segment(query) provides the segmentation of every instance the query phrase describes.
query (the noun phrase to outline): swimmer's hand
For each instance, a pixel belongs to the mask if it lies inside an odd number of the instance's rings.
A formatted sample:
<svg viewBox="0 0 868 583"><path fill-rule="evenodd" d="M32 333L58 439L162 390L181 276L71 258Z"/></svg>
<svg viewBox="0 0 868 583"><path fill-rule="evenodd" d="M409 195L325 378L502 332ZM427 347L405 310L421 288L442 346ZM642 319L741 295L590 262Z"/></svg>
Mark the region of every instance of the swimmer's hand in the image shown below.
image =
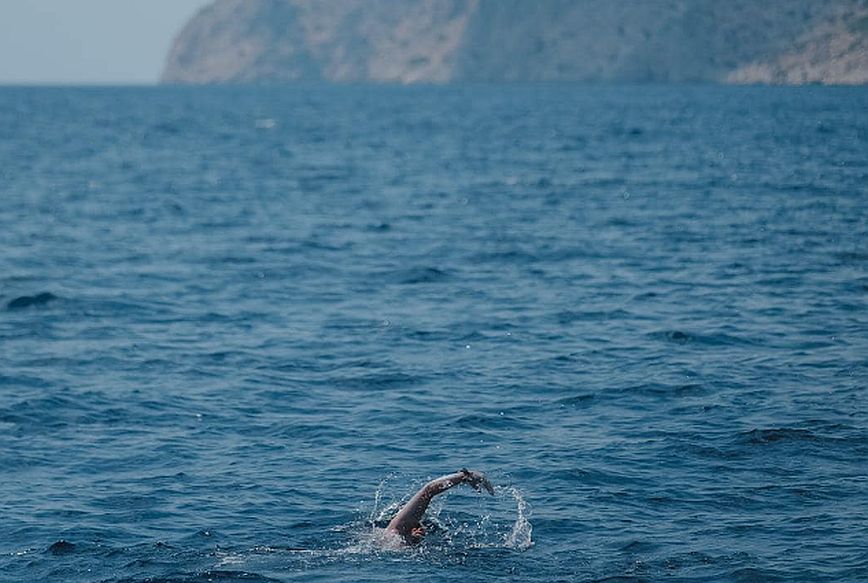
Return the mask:
<svg viewBox="0 0 868 583"><path fill-rule="evenodd" d="M483 488L490 494L495 495L494 487L483 473L469 470L463 467L460 471L462 482L468 484L474 488L477 492L481 492Z"/></svg>

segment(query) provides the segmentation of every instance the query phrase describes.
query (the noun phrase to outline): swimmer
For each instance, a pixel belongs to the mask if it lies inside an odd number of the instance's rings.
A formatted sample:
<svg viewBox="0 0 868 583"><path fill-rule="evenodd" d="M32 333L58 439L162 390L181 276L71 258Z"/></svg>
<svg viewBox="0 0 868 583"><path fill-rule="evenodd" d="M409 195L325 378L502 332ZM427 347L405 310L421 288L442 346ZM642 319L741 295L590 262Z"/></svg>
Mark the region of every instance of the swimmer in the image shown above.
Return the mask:
<svg viewBox="0 0 868 583"><path fill-rule="evenodd" d="M494 488L491 483L482 473L461 468L459 472L443 476L429 482L418 491L401 509L398 513L389 523L385 530L394 539L403 544L419 544L426 533L421 521L433 497L459 484L466 483L479 492L484 488L489 494L494 495Z"/></svg>

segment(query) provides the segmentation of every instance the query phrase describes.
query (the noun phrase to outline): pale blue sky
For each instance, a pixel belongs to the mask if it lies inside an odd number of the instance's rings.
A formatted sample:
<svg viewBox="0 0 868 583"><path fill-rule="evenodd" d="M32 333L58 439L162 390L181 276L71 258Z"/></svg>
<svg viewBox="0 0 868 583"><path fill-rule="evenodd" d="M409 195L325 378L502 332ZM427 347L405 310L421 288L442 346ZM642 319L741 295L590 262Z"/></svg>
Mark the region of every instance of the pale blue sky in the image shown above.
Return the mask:
<svg viewBox="0 0 868 583"><path fill-rule="evenodd" d="M153 83L158 80L166 54L174 36L191 16L210 0L0 0L0 84L106 84Z"/></svg>

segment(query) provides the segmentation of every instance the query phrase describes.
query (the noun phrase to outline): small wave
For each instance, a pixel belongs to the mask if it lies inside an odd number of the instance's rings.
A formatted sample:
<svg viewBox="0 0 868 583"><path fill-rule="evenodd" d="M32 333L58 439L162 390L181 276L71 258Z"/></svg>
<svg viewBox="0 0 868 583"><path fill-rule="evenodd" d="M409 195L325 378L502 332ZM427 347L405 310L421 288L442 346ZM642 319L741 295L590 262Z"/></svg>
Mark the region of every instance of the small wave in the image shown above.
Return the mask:
<svg viewBox="0 0 868 583"><path fill-rule="evenodd" d="M632 314L622 309L615 309L613 310L605 310L579 311L566 310L559 312L556 316L558 323L562 325L569 325L578 322L589 322L615 320L625 319Z"/></svg>
<svg viewBox="0 0 868 583"><path fill-rule="evenodd" d="M505 410L498 413L483 414L466 414L454 417L450 424L469 432L482 433L489 431L508 430L512 430L532 427L534 424L517 416L509 415Z"/></svg>
<svg viewBox="0 0 868 583"><path fill-rule="evenodd" d="M374 374L344 377L336 380L335 384L343 389L352 390L375 391L382 391L408 387L417 385L423 381L422 377L398 372L390 373L386 372L379 374Z"/></svg>
<svg viewBox="0 0 868 583"><path fill-rule="evenodd" d="M686 344L697 338L697 337L691 334L677 330L673 330L669 331L665 331L652 334L653 337L678 344Z"/></svg>
<svg viewBox="0 0 868 583"><path fill-rule="evenodd" d="M366 225L365 230L369 232L387 232L392 230L392 225L387 222L380 222L378 223L373 223Z"/></svg>
<svg viewBox="0 0 868 583"><path fill-rule="evenodd" d="M833 257L842 263L849 264L856 264L866 262L868 262L868 252L852 251L842 252L834 253Z"/></svg>
<svg viewBox="0 0 868 583"><path fill-rule="evenodd" d="M472 257L471 262L476 264L495 263L503 263L511 265L519 265L537 262L538 258L535 254L519 250L509 250L507 251L480 253Z"/></svg>
<svg viewBox="0 0 868 583"><path fill-rule="evenodd" d="M169 121L160 121L151 126L150 130L154 133L158 133L168 135L176 135L180 133L182 129L180 124Z"/></svg>
<svg viewBox="0 0 868 583"><path fill-rule="evenodd" d="M768 444L781 441L814 441L818 439L815 434L810 431L802 429L782 428L776 428L772 429L756 429L740 434L744 439L750 443L755 444Z"/></svg>
<svg viewBox="0 0 868 583"><path fill-rule="evenodd" d="M73 553L76 549L76 545L65 540L58 540L58 541L49 546L47 550L50 554L57 555L61 555Z"/></svg>
<svg viewBox="0 0 868 583"><path fill-rule="evenodd" d="M0 386L6 386L40 388L44 388L50 386L50 382L34 376L24 375L7 376L7 375L0 374Z"/></svg>
<svg viewBox="0 0 868 583"><path fill-rule="evenodd" d="M587 393L562 398L557 400L555 403L562 407L579 407L588 406L595 398L595 394Z"/></svg>
<svg viewBox="0 0 868 583"><path fill-rule="evenodd" d="M35 306L42 306L59 298L50 292L43 292L32 296L20 296L8 302L7 307L8 310L17 310Z"/></svg>
<svg viewBox="0 0 868 583"><path fill-rule="evenodd" d="M751 340L722 333L705 335L677 330L665 330L648 334L650 338L681 345L692 344L706 346L718 346L751 345L755 343Z"/></svg>
<svg viewBox="0 0 868 583"><path fill-rule="evenodd" d="M388 282L404 285L410 285L439 283L448 280L450 276L448 272L434 267L415 267L386 273L385 277Z"/></svg>

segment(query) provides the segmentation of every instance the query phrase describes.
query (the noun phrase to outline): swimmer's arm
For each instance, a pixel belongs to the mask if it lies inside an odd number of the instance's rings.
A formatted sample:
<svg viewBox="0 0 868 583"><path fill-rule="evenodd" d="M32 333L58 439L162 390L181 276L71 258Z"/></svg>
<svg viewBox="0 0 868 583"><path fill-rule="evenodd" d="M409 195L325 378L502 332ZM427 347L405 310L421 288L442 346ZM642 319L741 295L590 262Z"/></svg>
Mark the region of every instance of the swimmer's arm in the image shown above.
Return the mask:
<svg viewBox="0 0 868 583"><path fill-rule="evenodd" d="M490 493L494 493L493 486L482 473L465 470L464 470L435 479L423 486L399 512L387 526L387 530L393 530L403 535L407 534L415 527L419 525L433 497L459 484L468 483L479 491L482 486Z"/></svg>
<svg viewBox="0 0 868 583"><path fill-rule="evenodd" d="M393 530L405 534L420 523L433 497L461 483L465 477L459 472L435 479L425 485L411 498L391 521L387 527L388 530Z"/></svg>

